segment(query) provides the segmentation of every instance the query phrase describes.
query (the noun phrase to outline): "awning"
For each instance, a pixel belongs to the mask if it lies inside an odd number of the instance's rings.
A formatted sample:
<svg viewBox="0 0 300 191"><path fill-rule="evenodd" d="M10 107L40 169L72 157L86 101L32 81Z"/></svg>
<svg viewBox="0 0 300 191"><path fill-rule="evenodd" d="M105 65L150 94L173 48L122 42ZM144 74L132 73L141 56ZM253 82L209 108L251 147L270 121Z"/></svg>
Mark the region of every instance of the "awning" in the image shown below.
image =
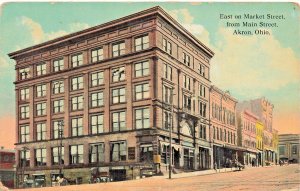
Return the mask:
<svg viewBox="0 0 300 191"><path fill-rule="evenodd" d="M256 153L260 152L256 149L248 148L245 149L250 152Z"/></svg>
<svg viewBox="0 0 300 191"><path fill-rule="evenodd" d="M144 144L140 145L140 147L150 147L154 145L151 144Z"/></svg>
<svg viewBox="0 0 300 191"><path fill-rule="evenodd" d="M232 145L228 145L226 144L225 143L224 148L240 151L246 151L246 149L242 147Z"/></svg>
<svg viewBox="0 0 300 191"><path fill-rule="evenodd" d="M179 151L179 150L181 146L176 144L172 143L172 148L173 148L178 151ZM169 146L170 144L170 143L162 141L160 141L161 149L165 144L165 146Z"/></svg>

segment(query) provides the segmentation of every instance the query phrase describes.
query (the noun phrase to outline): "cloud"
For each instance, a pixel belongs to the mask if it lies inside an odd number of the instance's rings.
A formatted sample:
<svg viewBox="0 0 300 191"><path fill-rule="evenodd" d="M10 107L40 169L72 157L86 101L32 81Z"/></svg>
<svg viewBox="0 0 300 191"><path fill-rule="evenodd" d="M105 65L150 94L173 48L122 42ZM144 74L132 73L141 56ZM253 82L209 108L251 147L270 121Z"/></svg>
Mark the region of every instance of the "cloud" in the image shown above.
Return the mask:
<svg viewBox="0 0 300 191"><path fill-rule="evenodd" d="M277 90L291 83L299 82L300 70L299 64L300 62L297 58L295 52L290 48L283 47L278 40L271 35L269 36L243 36L233 35L231 30L224 28L220 28L217 34L220 38L215 50L215 55L211 62L212 81L221 88L227 87L235 90L248 97L248 98L262 96L261 93L271 90Z"/></svg>
<svg viewBox="0 0 300 191"><path fill-rule="evenodd" d="M10 65L6 59L4 57L0 56L0 68L1 70L6 68L10 66Z"/></svg>
<svg viewBox="0 0 300 191"><path fill-rule="evenodd" d="M208 46L210 46L210 40L209 33L202 25L194 23L194 18L191 14L188 9L177 9L173 10L170 10L167 12L185 28L190 32L198 39L203 43Z"/></svg>
<svg viewBox="0 0 300 191"><path fill-rule="evenodd" d="M169 11L168 11L170 15L178 21L181 21L185 23L185 24L189 24L193 23L194 18L191 14L188 9L177 9Z"/></svg>
<svg viewBox="0 0 300 191"><path fill-rule="evenodd" d="M21 18L21 24L25 26L29 31L32 38L34 44L36 44L50 40L59 37L66 35L72 32L74 32L85 29L89 27L89 25L85 23L72 23L68 25L68 29L66 30L53 31L49 32L45 32L41 25L37 22L33 20L30 18L24 16L22 17Z"/></svg>
<svg viewBox="0 0 300 191"><path fill-rule="evenodd" d="M40 24L27 17L24 17L24 15L21 19L22 24L25 26L27 26L30 31L32 38L34 42L35 43L39 43L43 41L44 37L44 35L45 35L43 30Z"/></svg>

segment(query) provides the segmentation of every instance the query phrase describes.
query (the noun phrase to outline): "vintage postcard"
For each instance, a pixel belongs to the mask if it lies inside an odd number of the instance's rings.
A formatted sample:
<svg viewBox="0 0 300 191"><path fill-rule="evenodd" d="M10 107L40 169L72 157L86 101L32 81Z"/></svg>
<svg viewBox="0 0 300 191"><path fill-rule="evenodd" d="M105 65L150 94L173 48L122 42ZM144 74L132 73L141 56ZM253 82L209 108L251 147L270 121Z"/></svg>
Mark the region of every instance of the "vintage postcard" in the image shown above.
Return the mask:
<svg viewBox="0 0 300 191"><path fill-rule="evenodd" d="M206 190L234 191L243 190L270 191L299 190L300 180L299 155L300 129L300 11L298 3L247 2L86 2L6 2L0 6L0 184L0 190L66 190L73 191L110 190L136 191L171 190L185 191Z"/></svg>

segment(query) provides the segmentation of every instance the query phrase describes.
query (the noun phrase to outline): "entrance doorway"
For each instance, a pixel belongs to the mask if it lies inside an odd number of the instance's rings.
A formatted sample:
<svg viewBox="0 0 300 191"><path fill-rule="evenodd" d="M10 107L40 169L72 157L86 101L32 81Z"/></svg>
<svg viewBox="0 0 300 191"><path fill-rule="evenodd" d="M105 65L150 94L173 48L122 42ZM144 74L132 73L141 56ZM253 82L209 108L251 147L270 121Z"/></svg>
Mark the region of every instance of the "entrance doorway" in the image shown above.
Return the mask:
<svg viewBox="0 0 300 191"><path fill-rule="evenodd" d="M124 169L118 169L116 170L110 170L110 175L114 182L115 181L122 181L126 180L126 170Z"/></svg>

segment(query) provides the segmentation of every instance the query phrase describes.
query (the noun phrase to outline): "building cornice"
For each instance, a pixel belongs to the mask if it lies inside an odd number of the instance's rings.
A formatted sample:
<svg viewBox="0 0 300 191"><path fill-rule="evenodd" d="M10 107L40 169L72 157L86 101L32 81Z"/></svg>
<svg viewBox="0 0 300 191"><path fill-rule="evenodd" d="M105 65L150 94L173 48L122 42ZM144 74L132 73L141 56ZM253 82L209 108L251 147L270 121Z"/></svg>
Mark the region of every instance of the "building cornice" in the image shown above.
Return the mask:
<svg viewBox="0 0 300 191"><path fill-rule="evenodd" d="M191 41L203 52L210 58L214 55L213 51L208 48L182 26L174 19L161 8L158 6L156 6L127 16L102 24L83 30L73 33L39 44L17 51L8 54L10 58L15 59L22 56L22 57L26 55L52 48L58 46L62 46L76 42L87 36L92 36L99 33L104 32L110 29L118 27L123 27L129 23L131 24L135 22L140 22L141 19L148 19L158 15L163 18L172 25L176 27L177 30L185 36Z"/></svg>

